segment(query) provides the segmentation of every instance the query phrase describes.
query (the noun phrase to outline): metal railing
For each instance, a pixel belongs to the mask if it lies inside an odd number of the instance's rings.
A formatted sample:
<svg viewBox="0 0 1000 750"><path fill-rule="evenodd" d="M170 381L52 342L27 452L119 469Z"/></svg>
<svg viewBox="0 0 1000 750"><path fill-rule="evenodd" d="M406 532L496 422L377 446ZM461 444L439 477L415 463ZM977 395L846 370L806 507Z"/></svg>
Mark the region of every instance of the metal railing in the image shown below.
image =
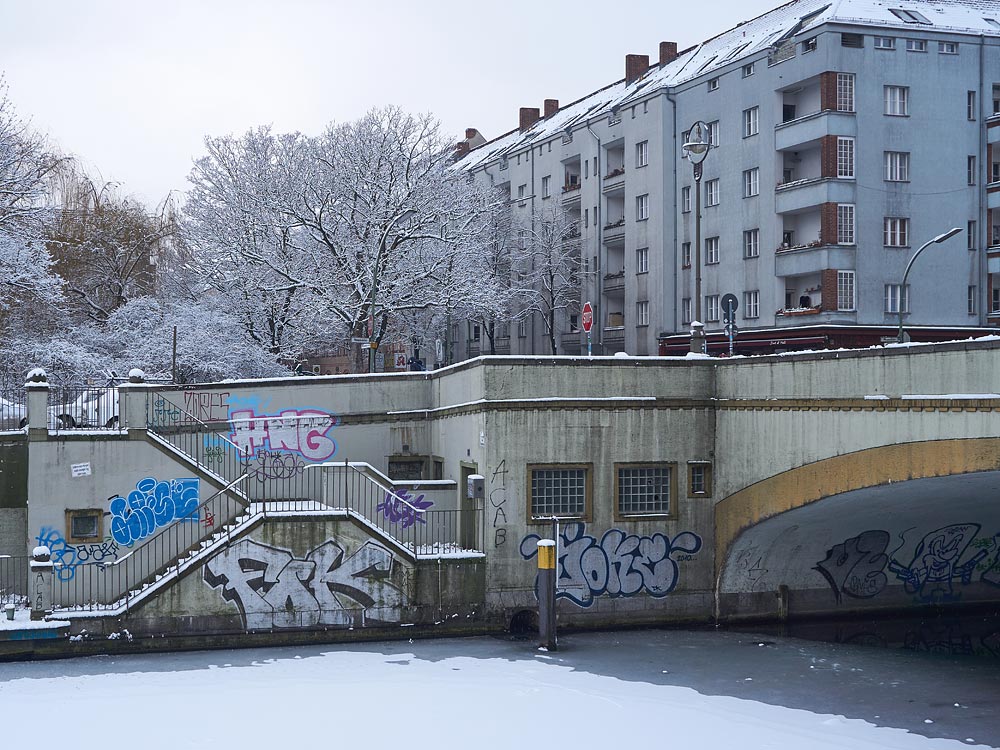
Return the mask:
<svg viewBox="0 0 1000 750"><path fill-rule="evenodd" d="M63 386L61 387L50 387L48 395L48 413L47 424L50 429L118 429L120 425L119 414L119 393L116 387Z"/></svg>
<svg viewBox="0 0 1000 750"><path fill-rule="evenodd" d="M92 610L128 608L132 599L145 588L179 567L194 554L221 540L229 541L235 524L251 515L246 504L237 494L237 487L248 479L243 475L201 503L187 516L173 522L132 549L118 547L116 560L105 563L83 563L75 555L63 556L54 561L53 602L56 607Z"/></svg>
<svg viewBox="0 0 1000 750"><path fill-rule="evenodd" d="M27 415L25 403L25 393L23 389L16 391L6 391L0 392L0 430L18 430L27 425Z"/></svg>
<svg viewBox="0 0 1000 750"><path fill-rule="evenodd" d="M12 604L19 608L28 606L29 578L30 562L31 558L27 556L1 556L0 561L0 608L4 608Z"/></svg>

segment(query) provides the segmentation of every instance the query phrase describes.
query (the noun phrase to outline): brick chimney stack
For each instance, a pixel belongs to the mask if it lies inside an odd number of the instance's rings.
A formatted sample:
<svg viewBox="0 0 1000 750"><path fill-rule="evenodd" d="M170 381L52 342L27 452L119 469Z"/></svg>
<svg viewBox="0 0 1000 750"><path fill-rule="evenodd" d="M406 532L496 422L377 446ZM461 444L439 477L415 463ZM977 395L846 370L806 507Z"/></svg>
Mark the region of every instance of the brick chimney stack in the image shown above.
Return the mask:
<svg viewBox="0 0 1000 750"><path fill-rule="evenodd" d="M537 108L529 108L523 107L519 109L519 130L522 132L526 131L540 119L540 110Z"/></svg>
<svg viewBox="0 0 1000 750"><path fill-rule="evenodd" d="M659 61L660 65L665 65L678 57L677 42L661 41L659 47Z"/></svg>
<svg viewBox="0 0 1000 750"><path fill-rule="evenodd" d="M455 155L456 159L460 159L466 155L470 152L470 147L467 139L462 141L460 141L456 144Z"/></svg>
<svg viewBox="0 0 1000 750"><path fill-rule="evenodd" d="M555 113L559 108L559 101L555 99L544 99L544 117L548 117Z"/></svg>
<svg viewBox="0 0 1000 750"><path fill-rule="evenodd" d="M632 83L640 78L649 68L649 55L628 54L625 58L625 78L626 84Z"/></svg>
<svg viewBox="0 0 1000 750"><path fill-rule="evenodd" d="M466 140L471 140L475 138L478 134L478 130L474 128L466 128L465 134Z"/></svg>

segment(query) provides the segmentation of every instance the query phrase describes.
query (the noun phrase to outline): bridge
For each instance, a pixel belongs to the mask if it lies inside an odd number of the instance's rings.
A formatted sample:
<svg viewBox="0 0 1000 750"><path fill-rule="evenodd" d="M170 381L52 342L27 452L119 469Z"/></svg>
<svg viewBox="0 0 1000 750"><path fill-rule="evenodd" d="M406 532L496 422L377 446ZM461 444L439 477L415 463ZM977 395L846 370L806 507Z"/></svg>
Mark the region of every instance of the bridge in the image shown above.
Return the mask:
<svg viewBox="0 0 1000 750"><path fill-rule="evenodd" d="M0 515L0 586L16 590L17 558L42 541L57 553L55 596L59 614L78 628L114 628L127 616L132 632L181 636L181 622L207 633L308 631L342 636L398 634L401 626L433 632L483 632L529 620L535 608L533 546L540 537L559 535L559 618L565 625L598 626L721 620L798 618L977 604L1000 600L1000 387L1000 341L988 340L748 358L481 358L430 373L321 377L164 387L135 382L117 389L118 418L95 430L72 429L53 416L54 392L44 381L27 385L27 428L2 434L4 461L25 455L25 496L9 488ZM485 475L486 497L468 497L467 478Z"/></svg>

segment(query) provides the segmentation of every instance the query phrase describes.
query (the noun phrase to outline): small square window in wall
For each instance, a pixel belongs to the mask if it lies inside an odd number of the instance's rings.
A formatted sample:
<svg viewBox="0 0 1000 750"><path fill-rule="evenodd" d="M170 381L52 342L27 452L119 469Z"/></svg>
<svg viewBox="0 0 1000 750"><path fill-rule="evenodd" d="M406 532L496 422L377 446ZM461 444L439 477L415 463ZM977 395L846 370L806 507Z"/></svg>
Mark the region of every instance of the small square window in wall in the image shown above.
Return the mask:
<svg viewBox="0 0 1000 750"><path fill-rule="evenodd" d="M551 465L527 465L527 489L529 520L541 520L556 517L588 520L592 493L592 464L571 465L565 464L553 464Z"/></svg>
<svg viewBox="0 0 1000 750"><path fill-rule="evenodd" d="M712 464L709 462L688 462L688 497L710 497L712 493Z"/></svg>
<svg viewBox="0 0 1000 750"><path fill-rule="evenodd" d="M954 42L938 42L938 52L941 54L958 54L958 44Z"/></svg>
<svg viewBox="0 0 1000 750"><path fill-rule="evenodd" d="M752 62L742 66L742 77L746 78L754 75L755 70L755 66Z"/></svg>
<svg viewBox="0 0 1000 750"><path fill-rule="evenodd" d="M714 91L718 90L719 86L719 78L714 78L709 80L707 85L708 91Z"/></svg>
<svg viewBox="0 0 1000 750"><path fill-rule="evenodd" d="M623 520L648 516L676 516L677 476L675 463L615 463L616 478L615 487L615 520Z"/></svg>
<svg viewBox="0 0 1000 750"><path fill-rule="evenodd" d="M79 510L66 510L67 540L71 543L78 543L99 541L103 539L103 511L99 509L81 509Z"/></svg>
<svg viewBox="0 0 1000 750"><path fill-rule="evenodd" d="M808 39L807 39L802 42L802 50L803 54L815 51L817 49L818 43L817 37L813 37Z"/></svg>

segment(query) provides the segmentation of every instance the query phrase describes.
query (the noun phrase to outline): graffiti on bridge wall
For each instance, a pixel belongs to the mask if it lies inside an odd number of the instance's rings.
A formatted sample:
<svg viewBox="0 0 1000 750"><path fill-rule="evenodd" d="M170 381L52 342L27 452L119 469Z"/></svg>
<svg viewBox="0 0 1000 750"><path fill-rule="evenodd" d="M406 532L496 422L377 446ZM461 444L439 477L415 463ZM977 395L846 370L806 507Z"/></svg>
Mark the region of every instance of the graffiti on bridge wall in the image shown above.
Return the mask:
<svg viewBox="0 0 1000 750"><path fill-rule="evenodd" d="M248 470L249 476L262 483L271 480L291 479L301 474L304 470L306 465L297 454L271 451L261 448L256 451L255 458Z"/></svg>
<svg viewBox="0 0 1000 750"><path fill-rule="evenodd" d="M492 523L494 530L494 546L498 548L506 543L507 537L507 519L505 508L508 498L507 491L508 471L505 464L505 458L501 460L491 475L491 488L489 494L489 510L493 511Z"/></svg>
<svg viewBox="0 0 1000 750"><path fill-rule="evenodd" d="M183 522L199 522L197 507L199 503L199 480L195 478L185 478L166 480L158 480L152 477L147 477L137 481L135 490L129 492L127 498L117 496L110 499L109 509L111 514L110 527L112 537L119 545L129 546L149 536L159 529L178 521Z"/></svg>
<svg viewBox="0 0 1000 750"><path fill-rule="evenodd" d="M904 591L924 603L954 601L962 596L955 584L969 585L977 572L979 581L1000 587L1000 534L988 537L977 538L981 528L979 524L965 523L945 526L924 535L915 546L907 564L895 557L906 544L906 532L900 533L900 544L889 553L890 532L882 530L869 530L833 546L814 568L826 579L839 603L845 595L854 598L872 598L881 593L889 583L887 572L903 583Z"/></svg>
<svg viewBox="0 0 1000 750"><path fill-rule="evenodd" d="M254 455L259 449L298 454L308 461L323 461L333 457L337 449L336 442L327 434L340 422L336 416L316 409L286 409L277 414L257 414L254 409L231 410L229 417L231 430L230 440L248 455Z"/></svg>
<svg viewBox="0 0 1000 750"><path fill-rule="evenodd" d="M387 492L382 502L377 505L376 512L382 514L391 523L399 523L402 529L411 527L416 523L426 524L426 520L419 511L428 509L433 505L432 501L425 499L425 495L414 496L405 488L391 492Z"/></svg>
<svg viewBox="0 0 1000 750"><path fill-rule="evenodd" d="M117 560L119 555L119 547L113 538L107 537L103 541L74 545L68 543L60 531L50 527L43 527L36 539L37 546L47 546L50 551L56 577L62 581L68 581L73 579L79 566L86 564L105 564Z"/></svg>
<svg viewBox="0 0 1000 750"><path fill-rule="evenodd" d="M661 533L645 536L629 534L619 529L608 529L599 541L585 532L585 523L578 522L565 525L560 533L556 598L565 598L582 607L590 607L597 596L626 597L644 593L657 598L664 597L676 587L679 577L679 560L688 559L702 548L702 539L692 532L682 532L672 539ZM537 553L537 542L542 538L535 533L524 537L519 548L523 559L532 559Z"/></svg>
<svg viewBox="0 0 1000 750"><path fill-rule="evenodd" d="M404 593L389 580L395 561L390 551L370 540L347 557L344 548L332 539L315 548L303 559L297 559L287 550L245 539L227 549L207 562L203 578L212 588L221 588L222 597L238 606L247 630L324 626L347 627L353 625L353 611L362 610L366 622L399 622L405 601Z"/></svg>
<svg viewBox="0 0 1000 750"><path fill-rule="evenodd" d="M209 422L227 421L229 414L229 406L230 392L212 392L184 391L184 410L199 421Z"/></svg>

